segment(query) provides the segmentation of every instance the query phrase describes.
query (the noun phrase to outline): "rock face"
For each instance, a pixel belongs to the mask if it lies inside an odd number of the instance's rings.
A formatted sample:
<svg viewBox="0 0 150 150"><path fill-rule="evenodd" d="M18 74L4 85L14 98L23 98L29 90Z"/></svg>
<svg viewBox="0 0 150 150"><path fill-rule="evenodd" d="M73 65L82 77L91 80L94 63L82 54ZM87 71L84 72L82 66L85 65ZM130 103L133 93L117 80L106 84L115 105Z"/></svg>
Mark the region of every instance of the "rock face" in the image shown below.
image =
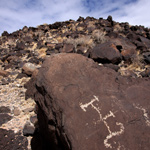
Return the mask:
<svg viewBox="0 0 150 150"><path fill-rule="evenodd" d="M103 44L100 44L94 47L91 53L91 58L99 62L103 62L106 63L110 62L113 63L117 63L121 61L121 54L115 45L111 42L107 42Z"/></svg>
<svg viewBox="0 0 150 150"><path fill-rule="evenodd" d="M123 77L113 70L112 69L97 65L93 60L78 54L57 54L46 59L43 65L40 69L35 81L36 93L33 94L38 107L38 112L39 132L45 146L44 149L67 150L86 150L115 149L113 150L122 149L127 149L131 150L134 149L139 150L143 149L148 150L150 146L150 115L147 111L150 109L149 100L149 96L150 78L146 79Z"/></svg>
<svg viewBox="0 0 150 150"><path fill-rule="evenodd" d="M19 133L15 134L12 130L7 130L0 128L0 138L1 136L0 141L0 149L3 150L11 150L9 149L14 150L18 150L16 149L21 150L27 150L28 148L27 149L28 143L27 138L22 136L21 133Z"/></svg>

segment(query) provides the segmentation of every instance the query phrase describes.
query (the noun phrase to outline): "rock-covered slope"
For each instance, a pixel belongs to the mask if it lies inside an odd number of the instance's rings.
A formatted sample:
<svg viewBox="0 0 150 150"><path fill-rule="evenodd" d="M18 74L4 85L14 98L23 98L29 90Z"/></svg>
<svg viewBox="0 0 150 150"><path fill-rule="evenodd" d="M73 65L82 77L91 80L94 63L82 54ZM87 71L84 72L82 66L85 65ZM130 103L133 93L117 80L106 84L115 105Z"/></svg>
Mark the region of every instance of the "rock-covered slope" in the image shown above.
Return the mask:
<svg viewBox="0 0 150 150"><path fill-rule="evenodd" d="M36 78L38 71L46 57L51 57L55 54L64 53L77 53L86 57L86 58L94 60L95 64L102 66L107 69L111 69L116 74L120 75L121 85L125 85L127 81L125 78L132 80L134 79L136 84L143 82L149 85L150 67L150 29L140 26L132 26L127 23L119 23L114 21L110 15L107 19L100 18L98 19L91 17L84 18L80 17L77 21L71 20L64 22L58 22L49 25L47 24L41 25L36 28L30 27L26 27L10 34L5 31L0 38L0 117L1 137L10 137L9 141L12 148L16 149L16 145L20 145L23 149L30 149L30 144L31 136L36 135L37 140L42 138L37 135L39 129L36 117L37 110L39 109L35 108L34 95L37 89L35 88L33 83L38 79ZM147 107L142 109L140 106L136 106L141 109L141 115L142 116L149 121L149 116L148 112L149 102L146 102ZM2 143L1 149L7 145L3 141L4 138L0 138L0 142ZM25 142L20 143L19 138L20 137L24 139ZM11 137L16 136L17 137L13 142ZM33 144L32 149L37 149L37 147ZM145 95L145 89L140 95ZM35 137L32 141L32 143L36 143ZM29 89L25 95L26 90L25 87ZM109 85L110 80L105 82ZM31 75L33 77L30 82ZM145 98L147 101L147 93ZM142 111L146 112L142 115ZM91 100L92 97L88 96Z"/></svg>

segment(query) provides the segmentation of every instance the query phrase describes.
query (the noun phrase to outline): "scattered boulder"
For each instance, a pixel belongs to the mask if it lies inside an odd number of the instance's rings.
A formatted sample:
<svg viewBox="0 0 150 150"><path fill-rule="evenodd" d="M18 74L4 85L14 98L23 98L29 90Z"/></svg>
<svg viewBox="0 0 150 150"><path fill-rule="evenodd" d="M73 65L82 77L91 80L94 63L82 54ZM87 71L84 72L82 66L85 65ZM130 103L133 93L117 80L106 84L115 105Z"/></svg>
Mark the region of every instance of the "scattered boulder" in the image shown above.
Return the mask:
<svg viewBox="0 0 150 150"><path fill-rule="evenodd" d="M123 56L123 60L127 61L131 61L132 57L134 57L136 54L137 53L135 49L125 49L127 50L122 50L121 55Z"/></svg>
<svg viewBox="0 0 150 150"><path fill-rule="evenodd" d="M16 51L23 50L26 46L24 42L22 41L18 42L16 44Z"/></svg>
<svg viewBox="0 0 150 150"><path fill-rule="evenodd" d="M139 74L143 77L150 77L150 68L145 68L147 69Z"/></svg>
<svg viewBox="0 0 150 150"><path fill-rule="evenodd" d="M12 116L8 115L10 114L4 113L5 114L1 113L0 114L0 125L1 125L11 120L12 118Z"/></svg>
<svg viewBox="0 0 150 150"><path fill-rule="evenodd" d="M15 107L13 111L14 116L16 116L20 115L21 112L19 108Z"/></svg>
<svg viewBox="0 0 150 150"><path fill-rule="evenodd" d="M9 74L9 72L4 70L0 70L0 76L7 77Z"/></svg>
<svg viewBox="0 0 150 150"><path fill-rule="evenodd" d="M25 63L22 68L24 73L30 76L33 74L33 73L37 68L34 64L30 63Z"/></svg>
<svg viewBox="0 0 150 150"><path fill-rule="evenodd" d="M99 44L93 48L91 52L90 57L96 61L98 61L100 63L113 63L115 64L120 62L122 58L121 59L121 55L119 51L116 47L116 45L111 42L105 42L107 43Z"/></svg>
<svg viewBox="0 0 150 150"><path fill-rule="evenodd" d="M6 85L10 83L8 80L3 78L2 80L1 78L1 83L2 85Z"/></svg>
<svg viewBox="0 0 150 150"><path fill-rule="evenodd" d="M148 141L150 138L150 117L148 111L150 109L149 100L149 93L150 79L146 79L123 77L111 69L98 65L90 59L78 54L58 54L47 58L40 69L36 79L35 85L36 91L34 96L35 100L38 105L38 117L40 137L46 148L44 149L77 150L84 150L115 149L149 149L150 145Z"/></svg>
<svg viewBox="0 0 150 150"><path fill-rule="evenodd" d="M119 69L119 66L118 65L110 64L104 64L104 66L112 69L116 71L117 73Z"/></svg>
<svg viewBox="0 0 150 150"><path fill-rule="evenodd" d="M10 34L6 31L5 30L2 34L2 36L8 36Z"/></svg>
<svg viewBox="0 0 150 150"><path fill-rule="evenodd" d="M150 63L150 52L145 52L147 53L143 53L144 60L148 63Z"/></svg>
<svg viewBox="0 0 150 150"><path fill-rule="evenodd" d="M35 131L35 127L28 122L24 125L23 134L25 136L33 136Z"/></svg>
<svg viewBox="0 0 150 150"><path fill-rule="evenodd" d="M65 53L70 53L74 51L74 46L71 44L64 44L64 47L60 49L61 54L62 52Z"/></svg>
<svg viewBox="0 0 150 150"><path fill-rule="evenodd" d="M34 124L38 121L37 119L37 115L32 116L30 117L30 121L33 125Z"/></svg>
<svg viewBox="0 0 150 150"><path fill-rule="evenodd" d="M10 108L5 106L1 106L0 109L0 113L10 113L11 112Z"/></svg>

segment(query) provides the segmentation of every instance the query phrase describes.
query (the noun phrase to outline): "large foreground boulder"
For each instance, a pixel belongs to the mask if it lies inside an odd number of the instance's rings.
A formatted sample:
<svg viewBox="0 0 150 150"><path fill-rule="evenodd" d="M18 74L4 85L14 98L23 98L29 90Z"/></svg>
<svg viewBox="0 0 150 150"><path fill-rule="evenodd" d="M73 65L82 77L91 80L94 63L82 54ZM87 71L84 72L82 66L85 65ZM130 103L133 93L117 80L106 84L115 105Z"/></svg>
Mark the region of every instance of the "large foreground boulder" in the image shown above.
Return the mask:
<svg viewBox="0 0 150 150"><path fill-rule="evenodd" d="M44 149L61 150L103 150L107 149L118 150L122 150L126 149L131 150L148 150L150 146L150 116L149 112L150 108L149 90L150 84L150 79L147 78L143 79L137 79L122 77L116 72L114 70L97 65L94 61L78 54L67 54L58 54L46 59L37 76L35 84L37 90L34 96L36 102L38 106L38 113L39 131L44 143Z"/></svg>

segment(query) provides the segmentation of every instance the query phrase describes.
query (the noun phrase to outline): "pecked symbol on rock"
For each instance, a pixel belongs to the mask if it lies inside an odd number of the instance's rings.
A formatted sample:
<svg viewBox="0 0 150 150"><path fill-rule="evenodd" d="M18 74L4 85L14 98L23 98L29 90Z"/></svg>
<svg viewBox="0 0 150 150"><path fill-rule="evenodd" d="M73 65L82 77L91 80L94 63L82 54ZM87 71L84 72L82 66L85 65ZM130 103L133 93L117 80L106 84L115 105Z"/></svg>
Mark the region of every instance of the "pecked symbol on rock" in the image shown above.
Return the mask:
<svg viewBox="0 0 150 150"><path fill-rule="evenodd" d="M107 122L107 120L110 116L111 117L115 118L115 114L111 111L109 111L109 113L105 116L103 117L102 113L101 115L101 110L100 108L96 106L96 103L94 106L94 102L97 102L95 101L99 102L99 101L98 97L94 95L94 99L92 99L89 103L83 104L81 103L79 104L82 110L85 112L87 111L86 108L91 106L98 114L99 118L100 119L96 122L102 121L106 127L109 133L109 135L107 135L105 141L104 139L104 144L106 148L112 148L112 145L107 141L110 139L114 137L115 136L120 136L118 135L123 134L124 130L124 125L122 123L118 122L115 123L117 124L115 125L120 126L120 131L111 132L113 131L111 131L109 126ZM118 147L119 149L119 146Z"/></svg>
<svg viewBox="0 0 150 150"><path fill-rule="evenodd" d="M140 150L142 149L149 150L150 144L150 134L149 119L150 117L147 111L150 109L149 100L149 93L150 79L136 79L124 77L121 76L112 69L97 65L94 61L78 54L66 54L64 53L51 56L45 60L36 77L31 80L31 86L28 87L27 94L30 95L29 91L33 91L33 95L38 107L38 111L37 115L39 126L39 133L41 141L48 149L64 150L98 150L102 149L105 150L109 149L116 150L133 149Z"/></svg>

